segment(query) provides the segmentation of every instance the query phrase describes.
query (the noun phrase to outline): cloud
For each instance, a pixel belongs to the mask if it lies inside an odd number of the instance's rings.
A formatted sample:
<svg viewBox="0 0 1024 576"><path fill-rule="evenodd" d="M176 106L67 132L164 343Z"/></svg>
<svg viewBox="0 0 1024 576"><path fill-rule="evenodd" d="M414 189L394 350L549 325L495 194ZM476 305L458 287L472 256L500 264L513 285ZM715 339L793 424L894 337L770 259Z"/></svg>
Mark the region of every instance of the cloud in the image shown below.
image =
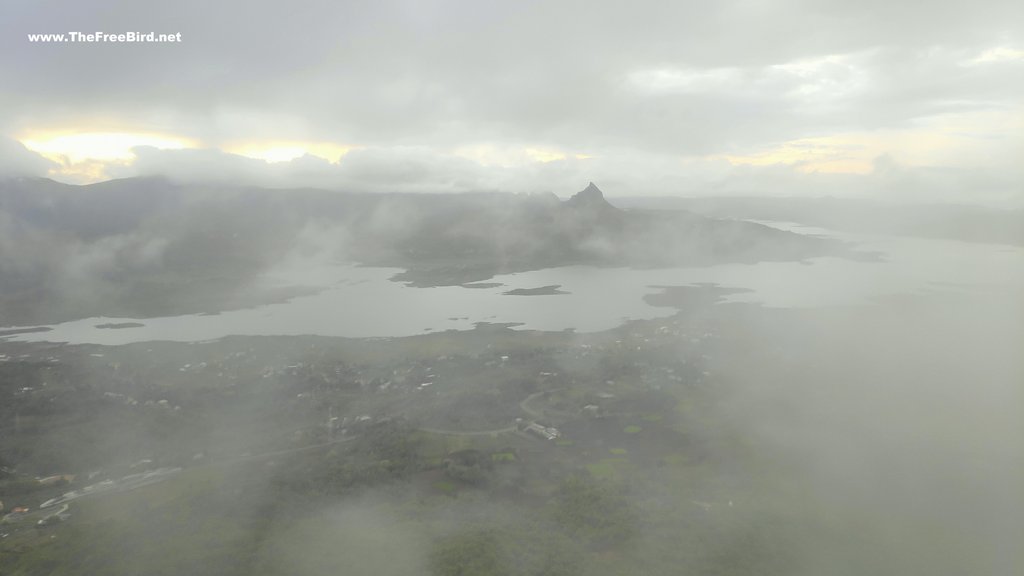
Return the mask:
<svg viewBox="0 0 1024 576"><path fill-rule="evenodd" d="M1024 61L1024 50L1005 46L998 46L986 50L968 62L968 64L985 64L1011 62L1020 62Z"/></svg>
<svg viewBox="0 0 1024 576"><path fill-rule="evenodd" d="M133 148L136 158L132 163L116 167L110 175L114 177L125 177L161 175L183 182L237 184L284 188L305 186L336 190L368 192L414 192L418 191L449 192L485 189L486 185L482 165L453 155L443 155L423 147L364 148L350 151L336 163L310 154L288 161L273 162L229 153L214 149L193 149L171 150L148 147Z"/></svg>
<svg viewBox="0 0 1024 576"><path fill-rule="evenodd" d="M443 153L424 147L373 147L354 150L334 162L308 154L290 161L270 162L210 149L159 149L147 147L135 148L136 161L111 168L112 177L165 176L182 183L241 185L281 188L310 187L336 191L428 193L497 191L520 193L551 192L564 197L579 190L587 181L595 181L611 196L695 196L730 195L863 197L906 202L974 202L986 204L1020 205L1021 169L980 173L978 167L912 165L884 151L873 139L850 136L846 139L794 142L762 154L746 157L683 158L624 150L607 150L590 158L552 152L538 156L529 148L484 148L486 152L471 158L464 149ZM1008 147L1007 156L1024 147L1024 140L1018 137L1015 144L999 139L986 143L995 148ZM508 166L499 162L510 158L515 161ZM898 134L887 137L900 141Z"/></svg>
<svg viewBox="0 0 1024 576"><path fill-rule="evenodd" d="M13 139L0 137L0 177L27 177L44 177L53 169L57 167L56 163L41 156L29 150L21 143Z"/></svg>
<svg viewBox="0 0 1024 576"><path fill-rule="evenodd" d="M187 0L166 6L144 6L119 0L102 0L87 7L57 0L19 4L0 24L0 63L7 85L19 87L0 96L0 126L11 135L37 129L98 130L116 124L119 130L176 134L205 148L241 151L258 142L288 142L289 147L250 154L279 160L309 149L295 143L328 143L366 151L339 164L343 182L380 182L425 177L423 188L458 189L471 183L506 182L511 165L527 172L556 172L573 163L534 167L535 160L628 153L661 164L662 159L752 155L790 142L857 132L906 130L943 114L996 111L1009 117L1020 113L1024 74L1018 74L1024 6L1009 0L982 0L965 9L957 3L902 3L783 0L779 2L640 3L592 2L585 7L541 2L466 4L452 1L355 3L302 0L286 7L268 0L246 2L244 19L234 6ZM180 45L27 44L26 33L95 30L181 31ZM450 158L452 150L471 150L485 143L505 155L529 148L539 152L509 162L470 156L485 169ZM309 165L268 171L275 180L290 177L310 179L330 168ZM232 170L256 165L220 158ZM399 172L391 176L375 174L384 165ZM136 160L147 171L155 158ZM984 168L1011 173L1011 165Z"/></svg>

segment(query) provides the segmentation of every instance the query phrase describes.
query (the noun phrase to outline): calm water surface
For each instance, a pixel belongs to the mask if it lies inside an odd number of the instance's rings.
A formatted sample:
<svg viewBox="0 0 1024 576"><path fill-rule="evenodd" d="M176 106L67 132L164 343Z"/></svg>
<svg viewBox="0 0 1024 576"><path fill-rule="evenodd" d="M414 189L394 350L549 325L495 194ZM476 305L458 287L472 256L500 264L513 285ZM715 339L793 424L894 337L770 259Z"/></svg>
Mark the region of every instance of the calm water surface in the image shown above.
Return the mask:
<svg viewBox="0 0 1024 576"><path fill-rule="evenodd" d="M358 337L405 336L450 329L467 330L479 322L514 323L524 329L589 332L609 329L627 320L670 316L674 309L648 305L642 297L659 292L659 286L682 286L706 283L749 290L726 297L727 301L755 302L770 307L813 307L861 304L883 296L936 292L987 291L1024 294L1024 248L928 239L848 234L791 224L770 224L800 233L833 237L851 242L860 250L881 254L879 261L859 261L828 257L796 262L771 262L690 268L640 269L571 266L498 276L488 281L503 285L491 288L438 287L417 289L389 280L399 269L322 264L305 270L304 278L326 289L319 293L279 303L210 315L190 315L144 319L95 317L53 325L49 331L13 335L8 340L45 341L115 345L151 340L202 341L233 335L311 335ZM570 294L521 296L503 295L507 290L557 285ZM143 326L116 329L98 328L99 324L139 323ZM279 275L292 278L292 271L278 271Z"/></svg>

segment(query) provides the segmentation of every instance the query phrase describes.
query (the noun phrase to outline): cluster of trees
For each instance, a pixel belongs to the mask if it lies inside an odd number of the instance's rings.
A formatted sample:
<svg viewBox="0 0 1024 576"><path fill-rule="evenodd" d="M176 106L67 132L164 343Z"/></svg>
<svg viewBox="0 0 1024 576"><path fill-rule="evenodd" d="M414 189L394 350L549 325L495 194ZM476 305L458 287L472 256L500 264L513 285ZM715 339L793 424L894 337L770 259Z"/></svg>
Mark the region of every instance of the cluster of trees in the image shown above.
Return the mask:
<svg viewBox="0 0 1024 576"><path fill-rule="evenodd" d="M586 573L585 552L579 545L558 532L556 527L542 523L501 529L491 528L469 528L438 539L435 543L429 559L430 572L434 576L578 576Z"/></svg>
<svg viewBox="0 0 1024 576"><path fill-rule="evenodd" d="M576 473L564 479L553 495L549 505L534 511L518 522L498 528L494 526L470 527L436 539L430 559L430 567L434 576L518 576L522 575L571 576L586 573L588 563L595 553L620 550L629 545L638 531L639 516L622 487L596 479L586 473Z"/></svg>
<svg viewBox="0 0 1024 576"><path fill-rule="evenodd" d="M388 419L370 425L350 444L340 446L331 450L327 455L315 454L280 469L273 479L279 490L286 494L315 496L348 494L360 488L406 479L414 473L423 469L425 465L421 453L421 440L419 434L405 421L397 419Z"/></svg>
<svg viewBox="0 0 1024 576"><path fill-rule="evenodd" d="M619 545L629 540L636 532L639 519L626 496L624 487L596 479L587 474L577 473L566 478L555 493L553 505L553 519L569 536L578 541L584 542L595 548L602 548Z"/></svg>

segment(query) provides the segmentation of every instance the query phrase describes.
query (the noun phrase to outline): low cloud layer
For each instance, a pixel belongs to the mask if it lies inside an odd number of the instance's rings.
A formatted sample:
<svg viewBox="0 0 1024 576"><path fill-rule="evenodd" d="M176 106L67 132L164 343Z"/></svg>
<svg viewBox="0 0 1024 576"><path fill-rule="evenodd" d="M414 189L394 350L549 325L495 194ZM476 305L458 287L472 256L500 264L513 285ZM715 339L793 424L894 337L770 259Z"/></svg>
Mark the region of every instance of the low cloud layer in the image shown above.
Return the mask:
<svg viewBox="0 0 1024 576"><path fill-rule="evenodd" d="M0 138L0 175L19 177L26 176L44 176L51 170L57 168L57 164L29 150L22 144L16 140L5 138Z"/></svg>
<svg viewBox="0 0 1024 576"><path fill-rule="evenodd" d="M523 193L550 192L563 196L576 192L586 181L596 181L613 196L711 195L828 196L902 202L959 202L1015 206L1022 202L1018 184L1024 180L1024 170L1014 165L1001 172L985 172L958 166L912 166L900 163L890 155L881 155L870 161L870 172L863 174L804 172L797 166L782 164L758 165L735 164L720 158L681 160L675 157L622 151L613 157L569 158L512 165L489 165L454 154L444 154L423 146L356 149L335 163L310 155L288 162L272 163L214 150L160 150L152 148L136 148L137 161L111 171L111 177L167 176L183 182L237 183L275 187L310 187L348 191L393 192L445 192L500 191Z"/></svg>

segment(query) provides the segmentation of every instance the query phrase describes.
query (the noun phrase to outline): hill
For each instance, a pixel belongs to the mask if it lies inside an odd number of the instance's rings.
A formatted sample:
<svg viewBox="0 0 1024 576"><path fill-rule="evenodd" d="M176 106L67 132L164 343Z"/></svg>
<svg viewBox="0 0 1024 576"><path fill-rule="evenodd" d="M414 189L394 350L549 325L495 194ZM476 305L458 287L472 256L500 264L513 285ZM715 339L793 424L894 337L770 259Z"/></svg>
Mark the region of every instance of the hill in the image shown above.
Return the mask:
<svg viewBox="0 0 1024 576"><path fill-rule="evenodd" d="M253 305L305 292L302 277L289 278L290 287L268 287L260 277L283 262L346 261L405 269L394 278L418 286L454 285L487 279L497 274L576 264L650 267L800 259L844 251L838 243L784 232L753 223L721 220L680 211L624 210L612 205L593 183L564 202L551 194L361 194L308 189L274 190L244 187L181 186L163 178L115 180L88 186L70 186L43 179L17 179L0 183L0 325L25 325L101 315L139 317L215 311Z"/></svg>

